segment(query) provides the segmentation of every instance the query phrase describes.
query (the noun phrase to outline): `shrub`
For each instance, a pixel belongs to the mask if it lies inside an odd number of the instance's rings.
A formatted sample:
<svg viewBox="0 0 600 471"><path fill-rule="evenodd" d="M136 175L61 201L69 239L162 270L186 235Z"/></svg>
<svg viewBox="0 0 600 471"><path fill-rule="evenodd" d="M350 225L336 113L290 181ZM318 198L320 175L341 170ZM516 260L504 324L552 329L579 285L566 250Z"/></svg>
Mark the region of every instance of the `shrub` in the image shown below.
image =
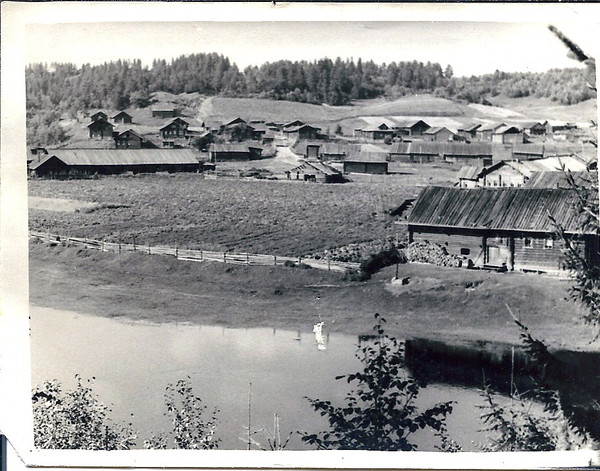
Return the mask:
<svg viewBox="0 0 600 471"><path fill-rule="evenodd" d="M385 250L379 252L371 255L366 259L361 262L360 269L366 273L371 275L386 267L399 263L406 263L406 258L403 253L399 251L396 247L392 247L392 248Z"/></svg>
<svg viewBox="0 0 600 471"><path fill-rule="evenodd" d="M356 355L364 365L364 369L356 373L337 377L357 384L357 388L346 395L346 405L341 407L333 406L330 401L307 398L315 410L328 419L330 430L316 434L303 434L302 440L321 449L396 451L400 450L407 451L415 450L417 446L409 441L410 435L421 429L430 428L438 432L443 432L445 418L452 410L452 402L441 403L423 412L418 411L415 401L419 394L420 386L405 370L404 345L396 339L385 334L383 327L386 319L375 313L376 323L374 329L376 333L375 340L358 348Z"/></svg>

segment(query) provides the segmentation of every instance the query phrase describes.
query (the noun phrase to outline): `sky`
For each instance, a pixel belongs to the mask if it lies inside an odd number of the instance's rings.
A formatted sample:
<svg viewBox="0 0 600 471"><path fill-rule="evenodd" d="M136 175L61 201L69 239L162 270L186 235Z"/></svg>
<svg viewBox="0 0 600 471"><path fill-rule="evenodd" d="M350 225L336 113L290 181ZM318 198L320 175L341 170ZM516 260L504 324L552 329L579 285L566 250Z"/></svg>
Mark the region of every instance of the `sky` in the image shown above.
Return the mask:
<svg viewBox="0 0 600 471"><path fill-rule="evenodd" d="M44 62L64 62L96 64L117 59L141 59L144 64L150 64L154 58L170 59L181 55L204 52L216 52L227 56L241 68L281 59L298 60L313 60L325 57L333 58L372 60L378 63L412 60L438 62L444 67L449 63L457 76L491 73L498 69L506 72L523 71L540 72L555 67L571 67L579 65L567 57L567 51L560 41L547 29L548 23L453 22L444 21L366 22L354 21L334 22L294 21L250 22L137 22L121 23L99 22L28 25L26 29L25 63ZM599 29L586 29L574 24L558 25L556 25L585 49Z"/></svg>

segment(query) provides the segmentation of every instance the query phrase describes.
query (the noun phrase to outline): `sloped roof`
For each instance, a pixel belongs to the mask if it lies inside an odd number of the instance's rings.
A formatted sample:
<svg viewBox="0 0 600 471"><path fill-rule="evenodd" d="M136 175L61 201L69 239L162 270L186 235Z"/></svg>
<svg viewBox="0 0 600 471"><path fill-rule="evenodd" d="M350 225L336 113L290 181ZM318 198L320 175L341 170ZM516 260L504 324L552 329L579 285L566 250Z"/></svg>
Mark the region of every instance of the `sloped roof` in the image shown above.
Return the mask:
<svg viewBox="0 0 600 471"><path fill-rule="evenodd" d="M411 128L415 126L420 123L422 123L426 125L426 127L430 125L421 119L394 119L395 123L395 127L400 128Z"/></svg>
<svg viewBox="0 0 600 471"><path fill-rule="evenodd" d="M570 189L572 188L568 180L569 175L572 177L576 185L586 188L592 188L594 184L598 185L598 176L597 172L572 172L568 174L560 171L543 171L539 172L533 172L522 188L559 188Z"/></svg>
<svg viewBox="0 0 600 471"><path fill-rule="evenodd" d="M129 133L134 135L139 138L142 138L142 136L138 134L135 130L131 129L127 129L123 130L120 130L118 136L118 137L123 135L124 134Z"/></svg>
<svg viewBox="0 0 600 471"><path fill-rule="evenodd" d="M481 127L483 125L476 123L471 123L458 128L459 131L471 132L475 131Z"/></svg>
<svg viewBox="0 0 600 471"><path fill-rule="evenodd" d="M444 127L432 127L423 132L425 133L423 134L431 134L433 135L438 133L444 130L446 130L453 134L448 128Z"/></svg>
<svg viewBox="0 0 600 471"><path fill-rule="evenodd" d="M49 155L36 166L39 166L54 156L66 164L72 166L132 165L165 164L195 164L199 162L198 153L189 149L174 150L158 149L127 149L123 150L109 149L55 149L49 151Z"/></svg>
<svg viewBox="0 0 600 471"><path fill-rule="evenodd" d="M451 142L440 142L415 141L411 142L400 142L392 144L388 153L397 154L411 154L434 155L447 155L470 156L493 156L492 143L475 143Z"/></svg>
<svg viewBox="0 0 600 471"><path fill-rule="evenodd" d="M180 122L189 126L190 123L180 117L174 117L176 118L172 118L165 122L159 129L160 130L164 129L169 126L175 123Z"/></svg>
<svg viewBox="0 0 600 471"><path fill-rule="evenodd" d="M462 179L475 180L480 177L482 173L486 168L482 166L463 166L459 171L457 177L459 180Z"/></svg>
<svg viewBox="0 0 600 471"><path fill-rule="evenodd" d="M383 152L364 152L360 151L362 152L354 153L345 159L346 162L357 162L380 163L387 163L387 153Z"/></svg>
<svg viewBox="0 0 600 471"><path fill-rule="evenodd" d="M249 153L251 149L257 149L264 150L262 146L252 143L232 143L228 144L211 144L208 151L215 152L236 152Z"/></svg>
<svg viewBox="0 0 600 471"><path fill-rule="evenodd" d="M98 120L90 122L86 127L97 126L99 122L103 124L112 127L110 128L114 128L114 125L111 123L105 120L101 119L102 120Z"/></svg>
<svg viewBox="0 0 600 471"><path fill-rule="evenodd" d="M290 133L299 131L300 129L309 128L316 130L322 129L308 124L302 124L302 125L287 127L289 128L284 129L283 133L284 132Z"/></svg>
<svg viewBox="0 0 600 471"><path fill-rule="evenodd" d="M499 128L507 125L504 123L493 123L485 125L484 125L477 130L479 131L494 131Z"/></svg>
<svg viewBox="0 0 600 471"><path fill-rule="evenodd" d="M527 154L538 155L543 156L545 149L544 145L537 144L533 144L515 144L513 147L513 154Z"/></svg>
<svg viewBox="0 0 600 471"><path fill-rule="evenodd" d="M521 131L518 127L514 126L504 125L495 130L494 132L495 134L516 133L520 133Z"/></svg>
<svg viewBox="0 0 600 471"><path fill-rule="evenodd" d="M114 119L121 115L126 115L131 118L133 118L133 116L125 111L124 110L120 110L122 111L119 111L111 117Z"/></svg>
<svg viewBox="0 0 600 471"><path fill-rule="evenodd" d="M442 187L433 186L423 189L414 205L407 222L412 225L418 225L493 230L514 230L530 232L553 232L554 228L548 214L552 215L561 226L569 233L578 232L580 217L575 208L576 196L573 191L561 189L519 188L500 188L496 189L480 188L473 189Z"/></svg>

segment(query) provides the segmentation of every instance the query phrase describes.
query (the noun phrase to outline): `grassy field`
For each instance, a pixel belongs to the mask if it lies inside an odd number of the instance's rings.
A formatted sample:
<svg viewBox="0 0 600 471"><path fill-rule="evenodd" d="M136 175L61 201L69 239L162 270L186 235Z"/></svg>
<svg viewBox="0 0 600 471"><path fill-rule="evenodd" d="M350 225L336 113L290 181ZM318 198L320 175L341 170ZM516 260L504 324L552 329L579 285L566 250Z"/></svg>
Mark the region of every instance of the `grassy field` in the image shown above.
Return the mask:
<svg viewBox="0 0 600 471"><path fill-rule="evenodd" d="M407 167L404 175L386 177L378 180L332 185L287 181L208 180L197 174L152 175L103 177L97 180L77 180L67 181L33 180L29 181L29 194L34 197L59 198L102 204L99 209L88 212L58 212L30 209L30 228L66 235L132 243L134 237L139 244L157 244L211 250L231 250L294 256L305 255L348 244L401 236L403 231L386 212L398 206L407 198L414 198L424 184L452 181L452 173L445 168L428 168L429 176L423 176L418 169Z"/></svg>
<svg viewBox="0 0 600 471"><path fill-rule="evenodd" d="M242 327L272 327L310 331L314 322L324 321L326 331L359 335L371 333L374 312L379 312L387 318L387 331L401 337L415 336L466 344L482 341L493 341L519 344L518 331L506 309L508 304L536 337L548 340L554 348L597 349L597 342L589 344L594 334L580 322L578 306L564 299L569 282L531 274L501 273L410 264L400 266L400 276L409 278L409 285L391 285L390 280L394 274L394 267L387 268L366 282L342 281L342 275L318 270L281 267L261 267L179 261L171 257L127 253L119 255L68 247L50 247L41 243L32 243L30 253L30 301L35 304L96 315L159 322L175 322Z"/></svg>

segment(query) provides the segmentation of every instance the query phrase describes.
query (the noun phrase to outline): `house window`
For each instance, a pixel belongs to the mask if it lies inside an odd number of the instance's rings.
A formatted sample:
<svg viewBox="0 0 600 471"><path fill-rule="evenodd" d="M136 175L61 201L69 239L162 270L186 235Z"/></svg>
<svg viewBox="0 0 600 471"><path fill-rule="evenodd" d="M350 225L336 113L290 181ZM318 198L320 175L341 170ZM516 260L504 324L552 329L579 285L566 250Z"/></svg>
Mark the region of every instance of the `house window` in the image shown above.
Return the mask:
<svg viewBox="0 0 600 471"><path fill-rule="evenodd" d="M547 249L552 249L554 245L553 244L553 239L551 238L547 238L545 241L544 248Z"/></svg>
<svg viewBox="0 0 600 471"><path fill-rule="evenodd" d="M460 254L463 255L468 255L466 256L470 255L470 249L468 248L461 248L460 250Z"/></svg>
<svg viewBox="0 0 600 471"><path fill-rule="evenodd" d="M529 248L533 247L532 246L532 242L531 238L526 238L528 237L524 238L524 247Z"/></svg>

